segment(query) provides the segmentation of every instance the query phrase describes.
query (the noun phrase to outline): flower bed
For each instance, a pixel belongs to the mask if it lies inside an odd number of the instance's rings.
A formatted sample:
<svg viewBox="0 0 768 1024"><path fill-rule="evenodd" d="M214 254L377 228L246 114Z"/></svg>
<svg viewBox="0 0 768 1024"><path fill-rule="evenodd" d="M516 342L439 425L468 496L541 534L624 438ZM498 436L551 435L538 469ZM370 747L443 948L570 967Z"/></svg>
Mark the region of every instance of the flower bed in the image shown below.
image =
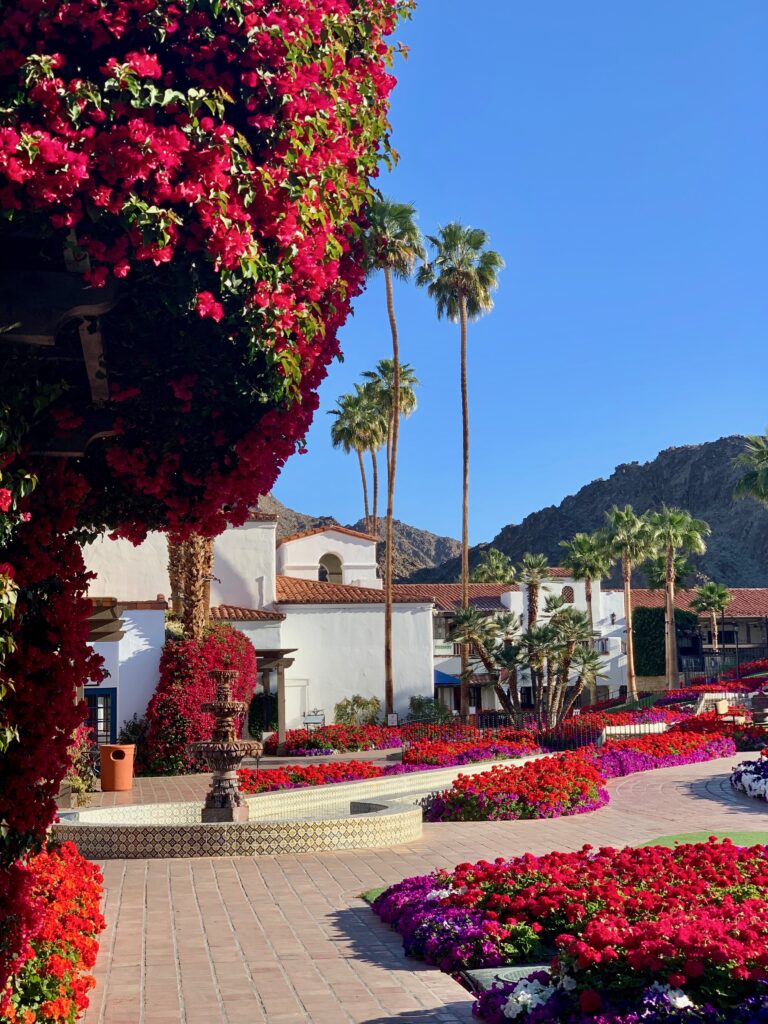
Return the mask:
<svg viewBox="0 0 768 1024"><path fill-rule="evenodd" d="M288 756L305 756L313 754L399 748L402 743L400 729L369 725L362 726L328 725L313 730L297 729L287 731L284 750ZM265 740L264 753L273 755L277 753L278 739L276 733Z"/></svg>
<svg viewBox="0 0 768 1024"><path fill-rule="evenodd" d="M459 776L448 790L436 796L427 807L426 816L428 821L470 821L552 817L594 810L604 805L609 798L603 786L607 779L657 768L706 761L736 753L736 745L730 736L718 733L686 731L676 727L668 732L623 740L609 740L599 748L592 746L562 755L539 759L520 766L498 766L487 772L469 777Z"/></svg>
<svg viewBox="0 0 768 1024"><path fill-rule="evenodd" d="M541 752L541 747L525 732L514 732L510 730L509 738L479 738L475 740L461 741L429 740L415 743L404 751L402 757L403 764L417 765L442 766L459 765L487 760L510 759Z"/></svg>
<svg viewBox="0 0 768 1024"><path fill-rule="evenodd" d="M768 876L765 847L737 848L729 841L677 846L594 850L588 846L579 851L460 864L454 871L409 878L383 892L374 903L373 910L401 934L406 952L455 975L466 969L548 961L553 968L519 985L504 984L481 996L477 1009L482 1017L493 1024L512 1019L523 1022L596 1020L599 1024L693 1018L672 1016L672 1011L706 1003L713 1007L712 1021L747 1018L722 1016L758 993L768 976ZM659 1002L660 1016L641 1018L636 1014L644 1000Z"/></svg>
<svg viewBox="0 0 768 1024"><path fill-rule="evenodd" d="M26 938L21 956L7 987L0 995L0 1021L24 1024L42 1024L74 1021L88 1005L88 991L96 984L89 971L94 965L98 948L97 937L105 925L99 906L102 889L101 873L96 866L83 858L71 842L34 856L23 870L31 883L30 894L35 906L36 918Z"/></svg>
<svg viewBox="0 0 768 1024"><path fill-rule="evenodd" d="M568 752L515 766L496 766L485 772L471 776L460 775L448 790L432 798L426 809L425 816L427 821L469 821L550 818L593 810L605 804L609 798L599 772L582 753Z"/></svg>
<svg viewBox="0 0 768 1024"><path fill-rule="evenodd" d="M754 798L768 801L768 747L762 751L758 760L742 762L732 769L730 782L733 788Z"/></svg>

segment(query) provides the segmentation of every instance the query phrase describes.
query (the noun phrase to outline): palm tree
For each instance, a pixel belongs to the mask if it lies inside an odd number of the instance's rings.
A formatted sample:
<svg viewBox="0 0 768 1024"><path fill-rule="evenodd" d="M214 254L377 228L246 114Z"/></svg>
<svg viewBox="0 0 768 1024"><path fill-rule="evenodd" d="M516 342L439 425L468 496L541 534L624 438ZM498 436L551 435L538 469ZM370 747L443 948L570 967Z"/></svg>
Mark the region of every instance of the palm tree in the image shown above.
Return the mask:
<svg viewBox="0 0 768 1024"><path fill-rule="evenodd" d="M381 444L381 417L375 407L372 395L359 385L356 385L356 392L340 396L335 407L328 413L335 418L330 430L333 447L340 447L347 454L353 451L357 454L361 477L366 528L370 534L374 529L370 512L367 481L363 455ZM375 465L375 457L372 453L372 458Z"/></svg>
<svg viewBox="0 0 768 1024"><path fill-rule="evenodd" d="M667 687L674 688L679 682L675 614L675 557L679 551L696 554L703 554L706 549L705 537L711 532L708 524L701 520L696 519L685 510L663 506L660 510L652 514L648 520L656 546L660 548L666 559L666 601L665 626Z"/></svg>
<svg viewBox="0 0 768 1024"><path fill-rule="evenodd" d="M385 708L388 714L393 712L394 698L394 684L392 663L393 547L393 517L400 416L405 407L407 399L404 386L404 368L400 365L398 328L394 309L393 276L407 281L411 276L417 261L426 257L422 236L415 222L416 210L411 204L397 203L382 197L371 204L368 210L368 230L365 237L367 267L369 274L380 270L384 273L387 310L392 341L391 380L389 410L390 414L387 444L387 499L385 541ZM417 382L414 377L410 385L410 394ZM415 408L415 396L409 413Z"/></svg>
<svg viewBox="0 0 768 1024"><path fill-rule="evenodd" d="M592 648L578 647L574 653L572 667L577 676L576 683L570 698L563 709L560 720L567 718L585 687L589 692L596 692L598 678L604 678L606 673L602 671L602 663L600 653Z"/></svg>
<svg viewBox="0 0 768 1024"><path fill-rule="evenodd" d="M543 583L549 579L549 566L545 555L540 554L536 555L525 552L517 569L517 575L519 582L525 585L527 590L527 626L529 630L534 628L537 624L539 612L539 603L540 589Z"/></svg>
<svg viewBox="0 0 768 1024"><path fill-rule="evenodd" d="M370 533L378 538L378 452L384 443L387 435L387 418L380 406L375 388L370 382L363 385L355 384L356 395L361 403L361 433L371 460L372 470L372 507Z"/></svg>
<svg viewBox="0 0 768 1024"><path fill-rule="evenodd" d="M388 483L388 493L391 474L394 446L397 441L395 426L395 408L397 404L400 418L407 418L415 411L417 404L415 389L419 384L412 366L407 363L399 364L399 384L395 384L396 370L394 360L386 358L379 361L373 371L364 371L362 375L366 382L364 386L373 399L386 424L386 436ZM397 402L394 395L397 390Z"/></svg>
<svg viewBox="0 0 768 1024"><path fill-rule="evenodd" d="M511 560L506 554L495 548L488 548L483 554L478 564L472 572L470 578L472 582L485 583L514 584L516 580L516 570Z"/></svg>
<svg viewBox="0 0 768 1024"><path fill-rule="evenodd" d="M738 481L734 490L734 496L738 498L752 497L763 504L768 505L768 436L749 435L746 439L745 450L734 459L734 465L747 469L744 477Z"/></svg>
<svg viewBox="0 0 768 1024"><path fill-rule="evenodd" d="M568 541L561 541L560 545L566 552L561 563L563 567L569 569L574 580L584 580L587 610L590 632L593 632L594 626L592 599L592 582L606 577L610 571L613 560L608 544L605 531L597 531L591 534L577 533Z"/></svg>
<svg viewBox="0 0 768 1024"><path fill-rule="evenodd" d="M493 308L491 293L498 287L498 274L505 264L500 254L487 248L488 237L485 231L453 222L440 229L438 236L427 236L434 252L433 258L418 269L417 284L426 287L429 295L435 302L438 320L445 316L460 324L460 380L462 415L463 455L462 528L461 580L462 586L462 607L469 605L469 544L468 533L469 441L469 418L467 388L467 320L476 320ZM468 663L468 649L462 645L462 672L461 713L469 713L469 684L463 679Z"/></svg>
<svg viewBox="0 0 768 1024"><path fill-rule="evenodd" d="M653 541L646 517L637 515L629 504L622 509L615 505L607 515L609 526L608 534L611 551L621 561L623 581L626 631L627 681L627 694L630 701L637 699L637 690L634 661L634 648L632 626L631 577L633 568L648 558L654 550Z"/></svg>
<svg viewBox="0 0 768 1024"><path fill-rule="evenodd" d="M648 560L642 567L645 574L647 585L650 590L660 590L666 588L666 554L660 554ZM674 561L675 590L689 590L688 581L695 571L693 566L684 555L676 555Z"/></svg>
<svg viewBox="0 0 768 1024"><path fill-rule="evenodd" d="M719 649L719 641L717 615L725 611L731 600L730 591L724 586L710 581L699 587L694 598L690 603L690 608L700 613L709 615L712 637L712 648L716 654Z"/></svg>

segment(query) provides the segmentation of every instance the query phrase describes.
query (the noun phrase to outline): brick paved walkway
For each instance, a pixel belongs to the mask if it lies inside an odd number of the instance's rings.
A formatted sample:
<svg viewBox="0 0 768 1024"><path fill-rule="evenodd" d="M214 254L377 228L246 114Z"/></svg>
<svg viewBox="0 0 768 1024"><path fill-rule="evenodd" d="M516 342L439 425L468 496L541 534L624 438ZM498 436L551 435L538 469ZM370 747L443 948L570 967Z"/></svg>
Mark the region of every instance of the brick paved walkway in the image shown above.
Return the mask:
<svg viewBox="0 0 768 1024"><path fill-rule="evenodd" d="M421 842L395 849L256 858L155 861L113 861L104 863L107 926L96 968L97 986L84 1024L417 1024L466 1024L471 1020L469 995L447 976L403 957L399 938L380 923L358 897L362 891L440 866L451 867L464 860L578 848L584 843L626 845L677 832L768 829L767 805L731 792L727 773L739 756L718 761L639 774L610 782L611 805L595 813L551 821L426 825ZM154 780L177 800L180 787L204 788L204 776L186 780Z"/></svg>

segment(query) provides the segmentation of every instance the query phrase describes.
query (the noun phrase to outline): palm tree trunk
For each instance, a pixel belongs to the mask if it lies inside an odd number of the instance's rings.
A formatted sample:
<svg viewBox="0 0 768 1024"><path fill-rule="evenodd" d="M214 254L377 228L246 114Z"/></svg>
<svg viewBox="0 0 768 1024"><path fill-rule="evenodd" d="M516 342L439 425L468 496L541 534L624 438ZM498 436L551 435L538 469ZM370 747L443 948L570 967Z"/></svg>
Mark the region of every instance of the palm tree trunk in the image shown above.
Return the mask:
<svg viewBox="0 0 768 1024"><path fill-rule="evenodd" d="M592 595L592 581L590 577L585 577L585 595L587 608L587 612L590 634L592 634L594 630Z"/></svg>
<svg viewBox="0 0 768 1024"><path fill-rule="evenodd" d="M358 449L357 454L359 462L362 484L364 504L364 518L367 532L371 533L371 525L368 494L367 480L366 476L362 451Z"/></svg>
<svg viewBox="0 0 768 1024"><path fill-rule="evenodd" d="M719 638L717 620L717 613L715 609L711 609L710 613L711 619L712 641L713 652L717 654L719 647Z"/></svg>
<svg viewBox="0 0 768 1024"><path fill-rule="evenodd" d="M387 307L392 339L393 365L393 390L392 394L390 428L388 435L387 494L385 549L385 642L384 646L385 674L385 709L387 714L394 713L394 689L392 639L393 599L393 513L400 412L400 378L399 339L394 307L391 271L385 266L384 271Z"/></svg>
<svg viewBox="0 0 768 1024"><path fill-rule="evenodd" d="M469 455L469 420L467 378L467 311L465 295L459 294L461 345L460 355L463 456L461 577L462 589L462 608L467 608L469 604L468 528ZM469 647L462 644L461 655L462 680L461 685L461 715L469 714L469 678L467 674L469 665Z"/></svg>
<svg viewBox="0 0 768 1024"><path fill-rule="evenodd" d="M372 467L372 478L373 482L372 495L372 507L371 522L372 526L371 533L378 538L378 471L377 452L372 448L370 452Z"/></svg>
<svg viewBox="0 0 768 1024"><path fill-rule="evenodd" d="M184 553L184 543L169 535L167 539L168 557L168 572L170 588L171 611L174 616L179 617L182 612L182 596Z"/></svg>
<svg viewBox="0 0 768 1024"><path fill-rule="evenodd" d="M675 577L674 550L670 545L666 551L666 616L667 688L673 688L677 687L679 680L677 664L677 647L674 598L675 600Z"/></svg>
<svg viewBox="0 0 768 1024"><path fill-rule="evenodd" d="M627 696L629 701L637 701L637 689L634 660L634 647L632 627L631 582L631 563L625 556L622 560L626 635L627 679Z"/></svg>
<svg viewBox="0 0 768 1024"><path fill-rule="evenodd" d="M213 540L193 533L184 545L185 553L183 576L183 622L186 636L191 639L201 639L209 619L209 608L208 603L210 578L213 566Z"/></svg>

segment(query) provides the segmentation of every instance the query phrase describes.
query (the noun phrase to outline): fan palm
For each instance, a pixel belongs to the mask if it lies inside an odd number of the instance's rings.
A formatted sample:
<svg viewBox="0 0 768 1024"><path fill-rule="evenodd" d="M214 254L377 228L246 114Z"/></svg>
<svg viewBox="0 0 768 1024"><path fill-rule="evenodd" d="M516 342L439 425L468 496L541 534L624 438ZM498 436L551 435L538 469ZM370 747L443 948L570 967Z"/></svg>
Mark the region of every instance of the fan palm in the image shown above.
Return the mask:
<svg viewBox="0 0 768 1024"><path fill-rule="evenodd" d="M667 685L671 688L677 686L679 681L675 616L675 557L679 551L695 554L702 554L706 549L705 537L711 532L708 524L701 520L696 519L686 510L664 506L660 510L649 516L648 520L655 546L664 554L666 562L666 603L665 624Z"/></svg>
<svg viewBox="0 0 768 1024"><path fill-rule="evenodd" d="M738 467L746 469L746 473L738 482L734 490L734 496L738 498L752 497L763 504L768 505L768 436L749 435L746 439L745 450L734 459L734 464Z"/></svg>
<svg viewBox="0 0 768 1024"><path fill-rule="evenodd" d="M427 288L428 294L435 302L438 319L445 317L460 324L460 382L462 414L463 460L461 581L463 608L469 604L468 486L469 482L469 420L467 386L467 320L476 320L493 308L491 293L498 287L498 274L505 264L500 254L487 248L488 237L485 231L453 222L440 229L437 236L427 236L434 251L431 259L418 269L417 283ZM469 687L462 682L461 703L462 714L468 713ZM468 651L462 646L462 675L468 662Z"/></svg>
<svg viewBox="0 0 768 1024"><path fill-rule="evenodd" d="M645 575L648 588L652 590L661 590L666 588L666 557L663 553L648 560L642 567ZM675 590L688 590L688 581L695 571L693 566L684 555L677 554L674 561Z"/></svg>
<svg viewBox="0 0 768 1024"><path fill-rule="evenodd" d="M537 625L539 614L539 607L540 589L543 583L549 579L549 566L545 555L539 554L524 553L517 571L518 581L526 586L527 596L527 625L530 630Z"/></svg>
<svg viewBox="0 0 768 1024"><path fill-rule="evenodd" d="M574 580L585 580L585 593L590 631L594 628L592 597L592 583L607 576L614 560L611 554L605 531L597 531L591 534L578 532L568 541L561 541L560 545L566 551L561 563L563 567L569 569Z"/></svg>
<svg viewBox="0 0 768 1024"><path fill-rule="evenodd" d="M607 514L608 524L608 541L613 555L621 560L623 583L626 632L627 682L628 700L633 701L637 699L637 690L634 661L634 646L632 626L631 578L632 569L656 552L646 516L638 516L630 505L626 505L623 509L615 506Z"/></svg>
<svg viewBox="0 0 768 1024"><path fill-rule="evenodd" d="M472 572L470 577L472 582L487 583L512 584L516 581L516 570L511 560L506 554L495 548L489 548L483 554L478 564Z"/></svg>
<svg viewBox="0 0 768 1024"><path fill-rule="evenodd" d="M606 673L602 671L603 665L600 653L592 648L578 647L574 653L572 664L572 668L576 675L576 682L570 697L565 705L560 720L566 719L573 709L579 697L585 688L591 693L595 693L598 679L606 677Z"/></svg>
<svg viewBox="0 0 768 1024"><path fill-rule="evenodd" d="M335 418L331 426L331 438L333 446L341 449L347 454L353 451L357 454L362 483L365 523L369 534L373 530L364 460L364 454L381 445L381 417L373 401L373 397L357 384L355 392L340 396L334 409L328 413Z"/></svg>
<svg viewBox="0 0 768 1024"><path fill-rule="evenodd" d="M425 258L425 251L422 236L415 222L416 213L413 205L395 202L383 197L371 203L368 212L368 228L365 238L367 267L369 274L382 270L385 282L386 302L392 342L392 352L389 400L389 426L387 442L387 500L385 540L385 708L387 713L393 713L394 687L392 660L392 637L393 517L400 416L402 411L407 416L416 407L412 386L418 382L414 378L409 382L412 405L409 412L404 410L409 398L405 385L406 378L400 363L398 327L394 309L393 276L407 281L411 276L417 260Z"/></svg>
<svg viewBox="0 0 768 1024"><path fill-rule="evenodd" d="M719 640L717 615L725 611L731 600L730 591L724 586L710 581L699 587L694 598L690 603L690 608L700 613L709 615L712 638L712 647L714 652L719 651Z"/></svg>

